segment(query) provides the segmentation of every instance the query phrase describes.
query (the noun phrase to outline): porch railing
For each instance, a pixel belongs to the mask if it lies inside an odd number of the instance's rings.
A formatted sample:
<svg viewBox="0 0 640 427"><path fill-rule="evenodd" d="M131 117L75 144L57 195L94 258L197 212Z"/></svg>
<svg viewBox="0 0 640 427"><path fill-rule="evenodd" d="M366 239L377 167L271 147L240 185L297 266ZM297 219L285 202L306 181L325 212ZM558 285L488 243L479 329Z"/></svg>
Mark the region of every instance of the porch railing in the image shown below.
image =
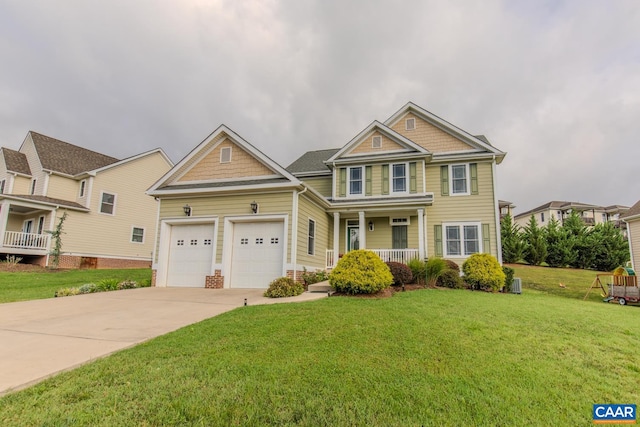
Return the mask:
<svg viewBox="0 0 640 427"><path fill-rule="evenodd" d="M26 249L46 250L49 248L50 234L23 233L23 232L6 231L3 240L3 247Z"/></svg>
<svg viewBox="0 0 640 427"><path fill-rule="evenodd" d="M406 264L412 259L418 258L419 254L418 249L367 249L373 252L386 262L398 262ZM326 268L330 269L334 267L338 260L336 258L333 250L327 248L326 253Z"/></svg>

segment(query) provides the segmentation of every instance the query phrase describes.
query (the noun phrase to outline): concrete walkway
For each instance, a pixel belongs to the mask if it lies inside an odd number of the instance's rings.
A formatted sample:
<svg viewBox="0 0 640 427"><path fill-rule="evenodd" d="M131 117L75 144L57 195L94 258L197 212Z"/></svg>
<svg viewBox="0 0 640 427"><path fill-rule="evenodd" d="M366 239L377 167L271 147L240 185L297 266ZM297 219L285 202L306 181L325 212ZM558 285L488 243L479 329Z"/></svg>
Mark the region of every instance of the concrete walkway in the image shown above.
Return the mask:
<svg viewBox="0 0 640 427"><path fill-rule="evenodd" d="M73 296L69 297L0 304L0 395L24 388L62 371L66 371L93 360L200 321L242 306L245 300L251 305L309 301L326 297L325 293L305 293L297 297L270 299L262 296L263 290L240 289L160 288L156 287Z"/></svg>

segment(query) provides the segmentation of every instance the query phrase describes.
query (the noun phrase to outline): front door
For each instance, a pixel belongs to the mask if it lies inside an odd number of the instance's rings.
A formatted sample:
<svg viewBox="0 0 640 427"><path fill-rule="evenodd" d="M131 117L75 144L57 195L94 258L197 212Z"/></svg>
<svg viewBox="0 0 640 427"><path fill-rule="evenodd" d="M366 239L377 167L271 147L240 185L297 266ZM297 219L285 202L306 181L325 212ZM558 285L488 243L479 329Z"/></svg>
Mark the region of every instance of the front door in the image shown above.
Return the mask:
<svg viewBox="0 0 640 427"><path fill-rule="evenodd" d="M392 249L408 249L407 229L407 225L401 225L397 226L392 226Z"/></svg>
<svg viewBox="0 0 640 427"><path fill-rule="evenodd" d="M359 226L347 226L347 252L354 250L359 250Z"/></svg>

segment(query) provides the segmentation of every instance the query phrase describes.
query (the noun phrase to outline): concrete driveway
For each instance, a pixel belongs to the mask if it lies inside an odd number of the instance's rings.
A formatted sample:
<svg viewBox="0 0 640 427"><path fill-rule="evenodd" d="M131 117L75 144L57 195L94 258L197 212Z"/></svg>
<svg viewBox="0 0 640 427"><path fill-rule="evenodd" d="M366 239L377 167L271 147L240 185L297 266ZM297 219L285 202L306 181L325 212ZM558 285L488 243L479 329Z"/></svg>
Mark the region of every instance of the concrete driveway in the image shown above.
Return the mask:
<svg viewBox="0 0 640 427"><path fill-rule="evenodd" d="M245 298L248 305L252 305L307 301L326 297L327 293L305 293L297 297L273 299L262 297L263 290L241 289L153 288L138 289L73 296L69 297L0 304L0 395L26 387L62 371L68 370L109 354L244 305Z"/></svg>

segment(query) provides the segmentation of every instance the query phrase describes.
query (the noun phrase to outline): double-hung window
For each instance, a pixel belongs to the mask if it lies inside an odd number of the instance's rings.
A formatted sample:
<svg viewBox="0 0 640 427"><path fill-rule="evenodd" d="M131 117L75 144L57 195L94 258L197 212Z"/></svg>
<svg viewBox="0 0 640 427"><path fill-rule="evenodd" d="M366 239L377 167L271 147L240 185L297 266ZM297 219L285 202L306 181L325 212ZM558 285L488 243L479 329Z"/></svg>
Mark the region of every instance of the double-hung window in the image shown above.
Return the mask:
<svg viewBox="0 0 640 427"><path fill-rule="evenodd" d="M450 176L451 176L452 192L453 195L469 195L469 187L468 176L469 178L468 164L459 164L457 165L451 165L450 168L451 171Z"/></svg>
<svg viewBox="0 0 640 427"><path fill-rule="evenodd" d="M480 224L473 223L467 224L461 223L463 224L444 224L445 236L445 250L446 256L456 257L457 256L468 256L481 251L481 247Z"/></svg>
<svg viewBox="0 0 640 427"><path fill-rule="evenodd" d="M363 195L363 167L349 167L349 195Z"/></svg>
<svg viewBox="0 0 640 427"><path fill-rule="evenodd" d="M106 214L113 215L115 208L115 196L116 195L104 192L102 195L101 199L100 212Z"/></svg>
<svg viewBox="0 0 640 427"><path fill-rule="evenodd" d="M392 164L392 189L394 193L403 193L407 191L407 166L404 162L400 164Z"/></svg>
<svg viewBox="0 0 640 427"><path fill-rule="evenodd" d="M4 194L6 180L5 179L1 179L3 180L0 180L0 194Z"/></svg>
<svg viewBox="0 0 640 427"><path fill-rule="evenodd" d="M143 243L144 241L144 228L138 227L133 227L132 230L131 242L136 243Z"/></svg>

